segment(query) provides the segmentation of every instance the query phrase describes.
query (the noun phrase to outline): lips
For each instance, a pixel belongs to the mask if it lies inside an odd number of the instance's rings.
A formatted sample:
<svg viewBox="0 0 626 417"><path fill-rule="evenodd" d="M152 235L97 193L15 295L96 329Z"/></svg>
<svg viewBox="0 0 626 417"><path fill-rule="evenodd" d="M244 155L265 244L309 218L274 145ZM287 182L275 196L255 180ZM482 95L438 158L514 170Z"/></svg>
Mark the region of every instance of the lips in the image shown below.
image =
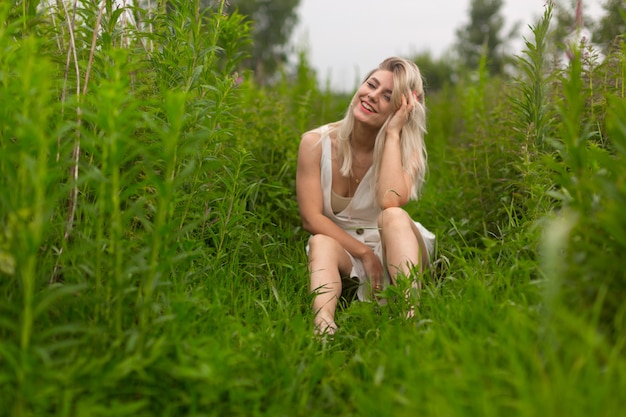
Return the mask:
<svg viewBox="0 0 626 417"><path fill-rule="evenodd" d="M372 106L368 103L363 101L360 102L362 108L366 111L370 113L375 113L375 111Z"/></svg>

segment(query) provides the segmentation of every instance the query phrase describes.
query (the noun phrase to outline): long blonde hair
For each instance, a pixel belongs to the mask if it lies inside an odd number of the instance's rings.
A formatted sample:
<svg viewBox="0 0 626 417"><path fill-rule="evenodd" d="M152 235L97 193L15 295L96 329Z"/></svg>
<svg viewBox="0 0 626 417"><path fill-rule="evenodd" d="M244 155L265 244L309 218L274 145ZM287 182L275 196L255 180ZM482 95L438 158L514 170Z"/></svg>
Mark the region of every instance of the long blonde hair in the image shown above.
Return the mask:
<svg viewBox="0 0 626 417"><path fill-rule="evenodd" d="M424 99L423 81L419 69L415 63L398 57L391 57L384 60L377 69L371 70L365 78L364 83L375 72L379 70L392 71L394 85L391 97L391 103L394 110L380 129L376 137L373 157L374 173L374 178L377 183L379 174L384 144L386 127L395 110L400 107L402 93L410 97L415 91L418 102L413 108L408 119L401 132L401 140L402 166L409 174L413 181L410 199L417 199L426 174L427 166L427 154L423 136L426 132L426 111ZM338 157L341 163L340 173L346 177L352 174L352 152L350 144L350 138L354 128L355 122L351 106L343 119L330 125L330 130L336 133L338 141Z"/></svg>

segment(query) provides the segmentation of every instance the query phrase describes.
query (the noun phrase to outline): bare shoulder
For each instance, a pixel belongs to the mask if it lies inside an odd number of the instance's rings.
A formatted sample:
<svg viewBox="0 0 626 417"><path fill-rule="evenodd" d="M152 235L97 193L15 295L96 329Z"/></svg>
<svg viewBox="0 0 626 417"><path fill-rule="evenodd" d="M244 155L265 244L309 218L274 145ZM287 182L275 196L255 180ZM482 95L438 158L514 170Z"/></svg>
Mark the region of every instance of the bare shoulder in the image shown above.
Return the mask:
<svg viewBox="0 0 626 417"><path fill-rule="evenodd" d="M297 173L297 183L304 184L311 179L319 176L316 173L319 168L322 155L322 148L320 140L322 138L320 129L316 129L307 132L302 135L298 152Z"/></svg>
<svg viewBox="0 0 626 417"><path fill-rule="evenodd" d="M301 138L301 146L303 145L308 146L312 146L319 142L321 138L321 133L319 127L318 129L314 129L304 133Z"/></svg>
<svg viewBox="0 0 626 417"><path fill-rule="evenodd" d="M302 156L313 156L321 154L321 148L320 144L321 134L320 129L315 129L307 132L302 135L301 140L299 147L299 151Z"/></svg>

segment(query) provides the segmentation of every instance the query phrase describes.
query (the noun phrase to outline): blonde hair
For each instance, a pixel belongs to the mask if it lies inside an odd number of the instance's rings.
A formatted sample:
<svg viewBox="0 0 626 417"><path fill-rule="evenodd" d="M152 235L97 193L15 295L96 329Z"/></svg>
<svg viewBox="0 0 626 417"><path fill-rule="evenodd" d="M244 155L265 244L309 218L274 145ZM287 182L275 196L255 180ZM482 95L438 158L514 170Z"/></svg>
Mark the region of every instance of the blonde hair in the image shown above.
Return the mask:
<svg viewBox="0 0 626 417"><path fill-rule="evenodd" d="M424 103L423 81L419 69L415 63L398 57L386 58L376 69L369 72L363 81L366 82L377 70L384 70L392 72L394 85L391 97L391 103L394 110L379 130L376 138L373 157L374 175L375 180L379 177L386 127L395 110L400 107L402 94L410 97L415 91L418 102L413 108L408 119L401 132L401 140L402 166L409 174L413 181L413 188L410 196L411 200L417 198L424 180L427 167L427 154L423 136L426 132L426 109ZM343 119L330 125L330 130L336 133L338 141L338 157L341 163L340 173L346 177L352 174L352 152L350 144L350 139L355 123L353 113L350 107Z"/></svg>

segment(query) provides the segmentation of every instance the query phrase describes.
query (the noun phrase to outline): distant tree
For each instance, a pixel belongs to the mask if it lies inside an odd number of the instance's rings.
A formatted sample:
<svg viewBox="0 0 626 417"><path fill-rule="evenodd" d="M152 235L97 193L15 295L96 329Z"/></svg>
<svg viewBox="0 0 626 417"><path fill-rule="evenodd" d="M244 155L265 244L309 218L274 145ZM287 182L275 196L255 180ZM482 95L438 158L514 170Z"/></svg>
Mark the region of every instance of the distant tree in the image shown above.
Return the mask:
<svg viewBox="0 0 626 417"><path fill-rule="evenodd" d="M274 75L282 64L287 62L289 55L288 44L293 30L297 22L297 10L300 0L229 0L230 7L238 10L239 13L248 17L252 23L251 37L253 42L250 57L247 61L248 67L253 70L257 81L263 83ZM202 0L203 6L209 6L217 0Z"/></svg>
<svg viewBox="0 0 626 417"><path fill-rule="evenodd" d="M594 40L598 43L608 48L618 36L624 36L626 33L626 2L623 0L609 0L602 4L605 14L600 20L598 28L595 32Z"/></svg>
<svg viewBox="0 0 626 417"><path fill-rule="evenodd" d="M505 22L501 10L504 0L472 0L469 13L470 20L466 25L457 30L457 38L456 49L463 64L470 68L478 68L481 56L486 53L488 64L490 74L498 74L503 72L506 59L504 50L507 42L512 38L517 31L517 26L507 35L503 34Z"/></svg>
<svg viewBox="0 0 626 417"><path fill-rule="evenodd" d="M456 75L456 69L455 64L451 58L445 56L439 59L433 58L430 52L425 52L413 57L411 60L417 64L424 79L425 88L428 92L432 92L440 90L447 84L452 84Z"/></svg>

